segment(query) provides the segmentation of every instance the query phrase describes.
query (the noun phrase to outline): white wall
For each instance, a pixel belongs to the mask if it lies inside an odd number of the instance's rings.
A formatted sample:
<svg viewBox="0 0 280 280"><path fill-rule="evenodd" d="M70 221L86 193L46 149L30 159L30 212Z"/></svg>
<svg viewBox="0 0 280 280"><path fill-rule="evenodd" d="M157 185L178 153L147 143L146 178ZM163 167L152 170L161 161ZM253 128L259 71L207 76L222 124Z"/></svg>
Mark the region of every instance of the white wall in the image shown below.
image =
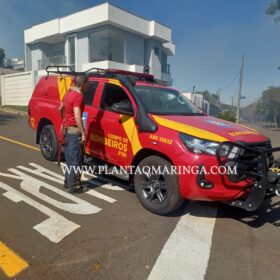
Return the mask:
<svg viewBox="0 0 280 280"><path fill-rule="evenodd" d="M78 12L62 18L49 21L32 27L24 31L24 38L25 44L30 43L34 43L44 38L51 38L57 35L66 35L67 33L71 33L110 23L110 24L135 33L157 39L163 42L171 42L171 28L154 21L150 21L142 18L108 3L105 3L79 12Z"/></svg>
<svg viewBox="0 0 280 280"><path fill-rule="evenodd" d="M161 57L162 47L161 42L154 40L149 39L145 41L145 65L149 65L150 66L151 74L153 74L156 79L160 79L162 78L161 71ZM159 49L159 53L157 56L155 53L155 48L157 48Z"/></svg>
<svg viewBox="0 0 280 280"><path fill-rule="evenodd" d="M31 46L27 44L25 44L25 70L28 71L32 70L32 65L31 50Z"/></svg>
<svg viewBox="0 0 280 280"><path fill-rule="evenodd" d="M33 90L35 86L35 79L34 75L32 71L28 71L30 72L23 72L9 75L5 75L1 76L1 89L2 101L2 105L10 105L23 106L27 106L32 94Z"/></svg>
<svg viewBox="0 0 280 280"><path fill-rule="evenodd" d="M43 53L41 49L39 44L35 44L37 45L32 46L31 53L31 69L34 70L38 70L38 60L42 60L43 58Z"/></svg>
<svg viewBox="0 0 280 280"><path fill-rule="evenodd" d="M82 65L82 71L86 71L91 68L95 67L96 68L107 69L111 68L112 69L117 69L126 71L130 71L143 73L143 66L141 65L130 65L122 63L115 62L106 60L106 61L95 62L91 63L86 63Z"/></svg>
<svg viewBox="0 0 280 280"><path fill-rule="evenodd" d="M43 24L36 25L29 29L25 30L24 31L24 39L25 43L30 43L33 41L39 40L39 39L47 37L60 32L59 19L55 19L50 21L42 23Z"/></svg>
<svg viewBox="0 0 280 280"><path fill-rule="evenodd" d="M77 34L77 43L76 47L77 47L76 51L77 55L76 57L77 59L76 63L77 71L82 71L82 66L84 63L88 63L90 59L89 58L89 36L88 32L80 32L78 33Z"/></svg>

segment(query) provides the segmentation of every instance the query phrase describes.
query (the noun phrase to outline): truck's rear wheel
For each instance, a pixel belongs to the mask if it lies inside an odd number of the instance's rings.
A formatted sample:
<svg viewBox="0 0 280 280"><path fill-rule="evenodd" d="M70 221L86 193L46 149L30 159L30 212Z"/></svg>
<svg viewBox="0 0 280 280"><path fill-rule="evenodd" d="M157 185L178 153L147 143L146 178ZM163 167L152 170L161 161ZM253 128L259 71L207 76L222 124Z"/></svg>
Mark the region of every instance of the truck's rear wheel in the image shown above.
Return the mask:
<svg viewBox="0 0 280 280"><path fill-rule="evenodd" d="M58 148L58 142L55 131L53 125L47 125L43 127L43 128L40 135L40 146L41 152L44 158L50 161L55 161L57 160Z"/></svg>
<svg viewBox="0 0 280 280"><path fill-rule="evenodd" d="M136 194L139 200L144 207L150 211L157 214L162 215L166 215L174 211L180 207L184 201L180 194L179 190L178 179L176 174L171 174L167 172L157 172L157 170L165 171L167 170L171 171L171 163L164 159L158 156L149 156L141 161L138 166L138 171L136 170L134 177L134 185Z"/></svg>

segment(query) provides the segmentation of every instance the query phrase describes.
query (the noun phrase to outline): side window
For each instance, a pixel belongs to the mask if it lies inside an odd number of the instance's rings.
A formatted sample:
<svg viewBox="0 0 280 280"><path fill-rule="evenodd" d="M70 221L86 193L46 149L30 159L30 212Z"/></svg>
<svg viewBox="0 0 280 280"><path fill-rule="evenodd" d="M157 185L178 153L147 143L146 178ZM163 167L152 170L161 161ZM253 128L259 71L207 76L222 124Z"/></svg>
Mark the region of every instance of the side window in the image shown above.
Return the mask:
<svg viewBox="0 0 280 280"><path fill-rule="evenodd" d="M106 84L103 91L103 97L101 107L102 109L112 111L112 105L119 102L124 101L130 102L129 98L125 92L122 88L116 85L110 84Z"/></svg>
<svg viewBox="0 0 280 280"><path fill-rule="evenodd" d="M98 85L98 82L88 82L88 84L86 90L85 89L84 94L85 100L84 98L85 104L86 105L87 105L91 106L93 101L94 96Z"/></svg>

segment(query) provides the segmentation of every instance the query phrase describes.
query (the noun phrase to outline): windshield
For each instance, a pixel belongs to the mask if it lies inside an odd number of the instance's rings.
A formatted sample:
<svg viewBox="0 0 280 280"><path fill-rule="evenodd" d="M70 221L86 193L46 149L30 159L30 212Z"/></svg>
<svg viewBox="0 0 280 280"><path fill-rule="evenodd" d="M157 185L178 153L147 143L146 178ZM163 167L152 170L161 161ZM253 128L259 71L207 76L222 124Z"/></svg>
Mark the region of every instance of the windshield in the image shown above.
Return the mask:
<svg viewBox="0 0 280 280"><path fill-rule="evenodd" d="M203 115L203 112L196 107L185 97L177 91L172 89L156 87L142 86L134 86L137 93L137 96L144 107L147 113L157 114L162 115Z"/></svg>

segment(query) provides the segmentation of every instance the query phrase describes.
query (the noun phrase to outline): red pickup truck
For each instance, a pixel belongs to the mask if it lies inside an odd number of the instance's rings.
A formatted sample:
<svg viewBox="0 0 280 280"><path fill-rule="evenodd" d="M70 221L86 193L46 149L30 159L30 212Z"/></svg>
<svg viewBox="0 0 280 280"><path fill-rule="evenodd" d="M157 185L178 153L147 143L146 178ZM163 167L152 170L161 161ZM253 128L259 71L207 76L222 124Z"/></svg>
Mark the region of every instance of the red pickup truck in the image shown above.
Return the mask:
<svg viewBox="0 0 280 280"><path fill-rule="evenodd" d="M83 117L87 135L85 150L86 156L98 159L108 165L128 170L128 183L134 187L138 199L145 208L155 213L165 215L177 209L185 199L221 201L252 211L259 207L268 193L279 195L279 161L273 161L273 151L280 151L280 147L272 149L269 139L254 129L218 119L204 114L176 90L159 84L150 74L129 72L111 69L106 70L92 69L92 72L86 72L89 81L85 96L85 110ZM58 154L58 144L61 139L61 130L62 120L58 111L59 104L72 82L74 76L80 74L68 69L48 67L46 76L41 78L36 87L29 104L29 124L36 132L36 143L40 144L42 155L48 160L56 161Z"/></svg>

